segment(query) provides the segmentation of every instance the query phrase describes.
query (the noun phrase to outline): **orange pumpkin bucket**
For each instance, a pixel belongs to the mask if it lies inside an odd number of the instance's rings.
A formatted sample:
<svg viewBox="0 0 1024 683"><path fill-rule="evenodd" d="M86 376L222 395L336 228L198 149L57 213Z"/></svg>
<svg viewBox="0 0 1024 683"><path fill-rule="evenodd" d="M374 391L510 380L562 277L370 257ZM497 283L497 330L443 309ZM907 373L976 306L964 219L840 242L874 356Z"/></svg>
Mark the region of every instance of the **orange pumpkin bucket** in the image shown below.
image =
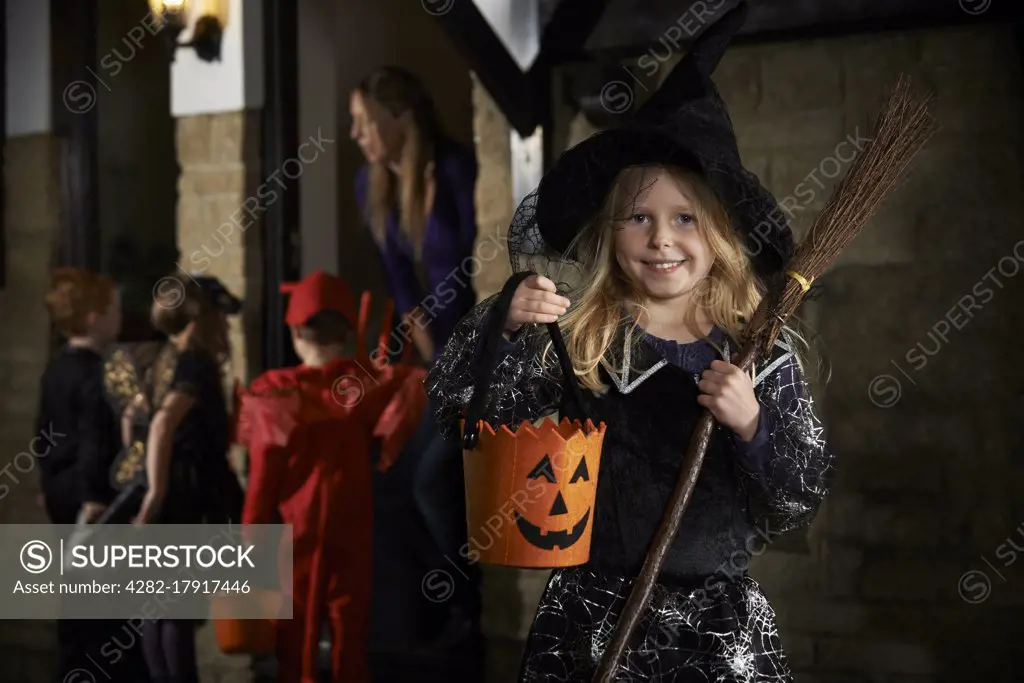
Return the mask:
<svg viewBox="0 0 1024 683"><path fill-rule="evenodd" d="M572 420L564 416L560 423L546 417L537 427L526 421L513 431L506 426L492 426L482 419L487 408L488 390L495 370L500 337L513 291L531 273L521 273L509 280L491 312L477 380L463 427L463 437L468 533L467 559L491 564L529 568L555 568L581 565L588 561L605 424L595 425L589 420ZM564 385L562 414L578 414L583 405L581 391L557 323L546 325L562 370Z"/></svg>
<svg viewBox="0 0 1024 683"><path fill-rule="evenodd" d="M273 653L276 645L276 620L267 618L247 619L224 616L255 610L262 614L279 613L285 596L278 591L254 590L247 595L219 594L211 596L211 616L219 649L226 654L260 655Z"/></svg>
<svg viewBox="0 0 1024 683"><path fill-rule="evenodd" d="M592 422L571 421L566 418L559 423L545 418L538 428L526 421L514 432L503 426L496 431L483 422L477 450L464 452L469 557L488 564L535 568L553 568L579 565L588 562L598 475L605 424L595 427Z"/></svg>

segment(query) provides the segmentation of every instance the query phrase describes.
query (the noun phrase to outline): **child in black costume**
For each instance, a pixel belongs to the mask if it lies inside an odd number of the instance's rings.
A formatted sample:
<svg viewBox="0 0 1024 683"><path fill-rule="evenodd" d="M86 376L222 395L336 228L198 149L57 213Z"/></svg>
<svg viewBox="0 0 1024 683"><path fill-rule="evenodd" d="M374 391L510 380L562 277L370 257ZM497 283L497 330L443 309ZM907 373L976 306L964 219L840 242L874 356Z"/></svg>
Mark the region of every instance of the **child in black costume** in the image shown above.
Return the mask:
<svg viewBox="0 0 1024 683"><path fill-rule="evenodd" d="M146 470L148 487L135 523L187 524L240 522L244 494L227 458L231 428L220 367L230 351L226 315L238 313L242 305L215 278L181 276L173 293L182 295L156 299L151 313L154 326L170 338L164 353L175 354L174 362L166 365L173 373L165 394L157 397L146 446ZM147 661L154 683L198 683L194 636L194 620L161 620L144 622L143 641Z"/></svg>
<svg viewBox="0 0 1024 683"><path fill-rule="evenodd" d="M792 677L775 628L773 612L757 583L746 574L752 540L761 535L773 536L810 522L826 492L825 476L832 463L796 356L795 335L787 331L768 357L759 359L751 377L728 362L739 349L745 323L776 278L789 276L785 266L794 249L791 233L773 198L741 164L729 117L709 77L747 11L742 3L710 26L630 125L594 136L563 155L519 209L508 234L514 272L537 270L541 256L556 260L558 279L575 267L582 276L569 285L535 274L520 283L509 303L483 302L462 322L427 380L444 432L454 437L481 369L484 328L504 320L504 343L490 389L487 421L511 426L553 412L606 422L588 564L554 571L538 607L521 669L521 681L591 681L666 507L701 407L709 408L717 423L702 472L649 604L616 673L617 680L694 682L787 681ZM543 325L558 321L576 376L563 378ZM567 380L583 387L581 405L571 405L563 388Z"/></svg>
<svg viewBox="0 0 1024 683"><path fill-rule="evenodd" d="M48 365L41 380L41 396L32 448L42 473L42 492L47 515L52 523L72 525L80 519L90 523L100 517L115 496L108 482L110 468L120 447L120 437L117 414L104 389L104 355L120 333L121 323L120 294L114 282L107 277L79 269L65 268L54 271L51 290L44 297L52 322L67 342ZM98 657L103 646L119 636L123 640L123 621L59 619L58 624L58 667L54 677L62 682L72 671L91 668L89 656ZM137 683L147 680L140 647L125 647L116 666L109 667L111 680Z"/></svg>

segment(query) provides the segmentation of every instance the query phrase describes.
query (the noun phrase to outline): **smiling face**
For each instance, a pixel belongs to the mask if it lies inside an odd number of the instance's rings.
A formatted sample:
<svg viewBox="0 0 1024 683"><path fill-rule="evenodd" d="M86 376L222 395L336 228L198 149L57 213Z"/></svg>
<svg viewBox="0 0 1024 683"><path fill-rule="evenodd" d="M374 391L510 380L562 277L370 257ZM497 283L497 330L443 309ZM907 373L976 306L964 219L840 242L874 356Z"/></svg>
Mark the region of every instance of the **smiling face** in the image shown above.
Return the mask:
<svg viewBox="0 0 1024 683"><path fill-rule="evenodd" d="M660 168L637 168L624 171L620 191L627 201L617 208L614 235L615 259L625 274L643 295L653 301L667 302L686 298L709 272L714 259L704 239L698 222L700 213L695 192L685 181Z"/></svg>
<svg viewBox="0 0 1024 683"><path fill-rule="evenodd" d="M538 426L526 422L514 432L502 427L496 432L484 423L477 449L464 453L469 541L464 556L472 561L522 567L562 567L583 564L589 559L592 528L599 511L595 509L596 494L605 424L580 423L564 418L559 422L545 418Z"/></svg>
<svg viewBox="0 0 1024 683"><path fill-rule="evenodd" d="M587 527L591 513L589 504L581 516L577 510L575 518L566 502L566 497L575 502L575 485L587 485L592 488L586 451L580 454L578 464L556 467L547 453L525 477L534 482L545 481L554 485L554 496L547 514L533 521L517 510L515 516L517 527L525 540L532 545L542 550L567 549L579 541ZM569 457L569 452L556 453L556 459ZM573 472L567 484L564 480L571 468ZM546 505L547 495L541 498Z"/></svg>

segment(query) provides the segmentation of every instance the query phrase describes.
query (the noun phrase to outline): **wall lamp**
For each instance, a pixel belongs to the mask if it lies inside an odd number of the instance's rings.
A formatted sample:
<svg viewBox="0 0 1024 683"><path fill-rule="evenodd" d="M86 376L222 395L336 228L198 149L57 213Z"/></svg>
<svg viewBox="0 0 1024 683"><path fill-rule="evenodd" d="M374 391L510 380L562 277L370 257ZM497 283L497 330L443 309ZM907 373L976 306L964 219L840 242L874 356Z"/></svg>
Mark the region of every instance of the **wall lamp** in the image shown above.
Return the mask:
<svg viewBox="0 0 1024 683"><path fill-rule="evenodd" d="M156 23L162 27L162 32L173 62L178 48L187 47L193 48L198 58L207 62L219 61L221 56L221 44L227 15L223 9L224 0L149 0L150 8ZM180 35L189 28L190 20L193 15L197 17L193 25L190 39L186 42L178 42Z"/></svg>

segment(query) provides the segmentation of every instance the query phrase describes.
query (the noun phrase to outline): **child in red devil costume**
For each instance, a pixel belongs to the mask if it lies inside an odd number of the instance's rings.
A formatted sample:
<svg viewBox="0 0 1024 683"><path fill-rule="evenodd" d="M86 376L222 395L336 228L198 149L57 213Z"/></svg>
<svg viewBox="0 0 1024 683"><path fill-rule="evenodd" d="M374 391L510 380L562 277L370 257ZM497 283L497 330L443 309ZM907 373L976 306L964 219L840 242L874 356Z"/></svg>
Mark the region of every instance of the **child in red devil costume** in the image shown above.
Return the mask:
<svg viewBox="0 0 1024 683"><path fill-rule="evenodd" d="M293 526L292 619L277 622L278 682L316 683L320 624L329 619L332 633L332 682L369 683L366 649L371 591L372 527L372 448L380 438L382 468L392 461L419 421L426 404L422 369L371 362L362 345L369 300L366 294L358 321L354 299L344 280L317 270L298 283L286 284L281 290L291 294L286 319L301 366L271 370L257 378L242 396L238 440L250 449L250 474L243 516L243 524L285 523ZM344 356L343 346L354 327L358 333L356 357Z"/></svg>

